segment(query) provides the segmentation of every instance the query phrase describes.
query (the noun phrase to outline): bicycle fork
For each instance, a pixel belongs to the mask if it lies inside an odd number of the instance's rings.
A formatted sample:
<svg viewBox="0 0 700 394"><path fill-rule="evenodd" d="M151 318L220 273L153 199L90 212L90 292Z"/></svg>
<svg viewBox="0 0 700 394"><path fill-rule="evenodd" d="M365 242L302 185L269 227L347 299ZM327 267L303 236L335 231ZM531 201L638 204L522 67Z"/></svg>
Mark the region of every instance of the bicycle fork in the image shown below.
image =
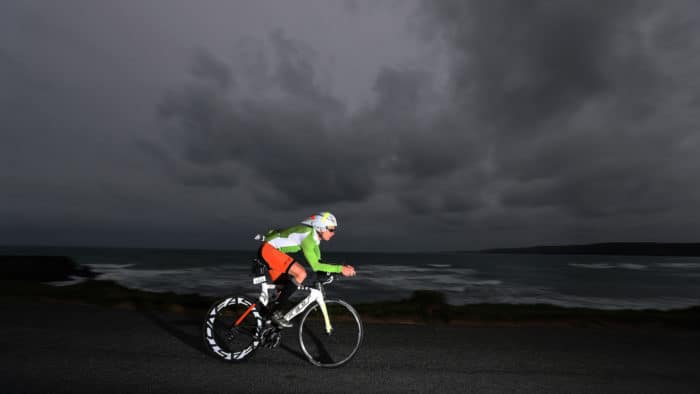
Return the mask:
<svg viewBox="0 0 700 394"><path fill-rule="evenodd" d="M327 307L323 298L321 298L321 299L317 301L321 309L324 318L326 330L327 335L331 335L332 331L333 330L330 322L329 315L327 309Z"/></svg>
<svg viewBox="0 0 700 394"><path fill-rule="evenodd" d="M321 310L324 320L326 332L329 336L331 334L333 329L331 325L327 308L322 291L311 287L300 287L300 290L309 291L309 295L293 308L284 316L287 321L291 321L295 317L300 314L310 305L314 302L318 304Z"/></svg>

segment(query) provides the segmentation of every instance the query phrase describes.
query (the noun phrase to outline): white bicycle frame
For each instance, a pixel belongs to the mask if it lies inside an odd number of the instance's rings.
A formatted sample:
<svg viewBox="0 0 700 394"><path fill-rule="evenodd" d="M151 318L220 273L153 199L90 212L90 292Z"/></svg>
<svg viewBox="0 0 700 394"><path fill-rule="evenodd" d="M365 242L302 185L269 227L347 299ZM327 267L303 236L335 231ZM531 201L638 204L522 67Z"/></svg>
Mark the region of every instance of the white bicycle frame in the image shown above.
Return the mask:
<svg viewBox="0 0 700 394"><path fill-rule="evenodd" d="M302 286L298 290L309 291L310 294L289 311L285 314L284 318L289 321L300 314L314 302L318 304L324 318L326 333L329 334L332 332L332 325L331 325L323 293L321 290L310 287ZM262 305L267 306L270 300L268 291L276 289L276 285L267 283L267 276L258 276L253 279L253 284L261 284L261 292L258 299Z"/></svg>

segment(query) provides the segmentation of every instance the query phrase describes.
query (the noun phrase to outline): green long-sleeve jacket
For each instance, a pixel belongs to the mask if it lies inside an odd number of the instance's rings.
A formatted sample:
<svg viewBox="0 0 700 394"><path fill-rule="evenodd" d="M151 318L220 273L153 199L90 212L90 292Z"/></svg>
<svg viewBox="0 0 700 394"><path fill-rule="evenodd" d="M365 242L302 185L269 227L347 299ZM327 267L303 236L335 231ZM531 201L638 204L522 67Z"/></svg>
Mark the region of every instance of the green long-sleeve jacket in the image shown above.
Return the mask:
<svg viewBox="0 0 700 394"><path fill-rule="evenodd" d="M337 273L342 271L342 265L330 264L321 262L321 255L319 245L321 240L316 232L312 227L300 224L283 230L271 230L265 236L265 241L277 249L285 253L295 253L301 250L310 266L315 271L323 271Z"/></svg>

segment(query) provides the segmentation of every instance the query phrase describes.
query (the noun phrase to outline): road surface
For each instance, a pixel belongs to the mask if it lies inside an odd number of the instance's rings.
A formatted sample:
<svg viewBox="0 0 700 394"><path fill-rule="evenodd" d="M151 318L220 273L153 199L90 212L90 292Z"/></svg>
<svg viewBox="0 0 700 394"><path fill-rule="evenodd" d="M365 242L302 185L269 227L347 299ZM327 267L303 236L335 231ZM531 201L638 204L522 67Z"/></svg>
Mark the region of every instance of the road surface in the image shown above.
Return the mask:
<svg viewBox="0 0 700 394"><path fill-rule="evenodd" d="M294 331L287 332L280 349L261 349L246 364L227 364L206 354L201 344L199 319L182 315L105 308L81 304L0 301L0 391L4 393L154 392L183 393L207 392L421 392L498 393L700 393L700 331L656 328L477 327L431 326L388 324L365 324L366 336L358 355L347 365L338 369L321 369L308 364L299 352Z"/></svg>

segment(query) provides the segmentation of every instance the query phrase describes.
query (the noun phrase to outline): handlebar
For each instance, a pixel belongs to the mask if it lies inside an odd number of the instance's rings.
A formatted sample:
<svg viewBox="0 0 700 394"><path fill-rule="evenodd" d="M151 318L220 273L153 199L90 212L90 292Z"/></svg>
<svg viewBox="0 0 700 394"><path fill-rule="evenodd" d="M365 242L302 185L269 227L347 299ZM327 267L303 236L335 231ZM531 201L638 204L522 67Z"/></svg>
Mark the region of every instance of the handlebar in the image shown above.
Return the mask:
<svg viewBox="0 0 700 394"><path fill-rule="evenodd" d="M337 275L336 273L332 273L323 271L318 271L316 272L317 278L317 282L318 282L324 285L329 284L334 281L334 280Z"/></svg>

